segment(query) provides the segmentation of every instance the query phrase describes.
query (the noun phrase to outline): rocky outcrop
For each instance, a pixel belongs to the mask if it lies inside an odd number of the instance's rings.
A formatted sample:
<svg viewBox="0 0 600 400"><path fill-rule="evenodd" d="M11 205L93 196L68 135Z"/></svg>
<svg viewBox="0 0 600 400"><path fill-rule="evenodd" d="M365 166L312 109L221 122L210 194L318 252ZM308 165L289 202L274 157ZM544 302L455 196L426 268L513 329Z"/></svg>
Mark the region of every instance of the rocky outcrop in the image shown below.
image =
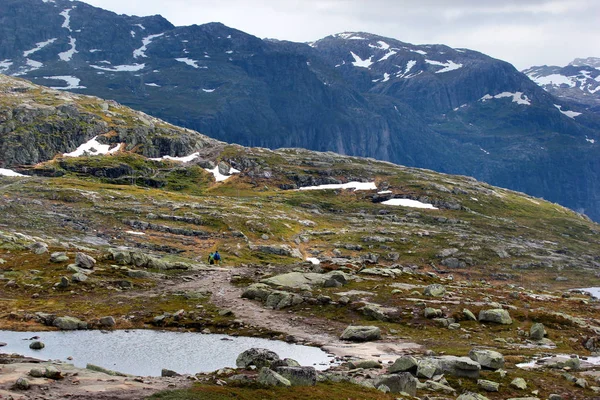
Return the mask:
<svg viewBox="0 0 600 400"><path fill-rule="evenodd" d="M493 309L489 310L481 310L479 314L479 322L490 322L504 325L508 325L512 324L512 320L507 310L501 309Z"/></svg>
<svg viewBox="0 0 600 400"><path fill-rule="evenodd" d="M238 368L247 368L253 366L257 368L270 367L273 362L280 360L279 356L275 353L267 349L256 348L252 348L243 352L238 356L236 360L236 364Z"/></svg>
<svg viewBox="0 0 600 400"><path fill-rule="evenodd" d="M59 317L53 320L53 325L61 330L72 330L87 329L88 326L87 323L78 319L73 317L66 316L64 317Z"/></svg>
<svg viewBox="0 0 600 400"><path fill-rule="evenodd" d="M341 340L356 342L360 342L373 341L381 339L381 332L379 328L374 326L348 326L344 331L340 337Z"/></svg>

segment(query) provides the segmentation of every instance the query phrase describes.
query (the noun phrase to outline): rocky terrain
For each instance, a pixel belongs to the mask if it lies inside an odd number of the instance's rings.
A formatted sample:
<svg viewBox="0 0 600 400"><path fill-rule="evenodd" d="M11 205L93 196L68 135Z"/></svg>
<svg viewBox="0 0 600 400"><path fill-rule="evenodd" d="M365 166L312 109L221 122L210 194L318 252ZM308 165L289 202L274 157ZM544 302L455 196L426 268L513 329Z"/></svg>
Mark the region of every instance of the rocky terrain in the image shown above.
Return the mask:
<svg viewBox="0 0 600 400"><path fill-rule="evenodd" d="M534 398L589 399L598 396L597 366L600 326L598 299L571 289L599 286L600 226L585 217L561 206L517 192L495 187L464 176L453 176L369 159L298 149L271 150L226 144L102 99L56 91L4 76L0 82L0 147L11 168L0 177L0 327L20 331L88 329L162 329L263 337L318 346L334 355L332 368L322 373L267 354L266 361L260 357L214 373L172 378L115 377L105 373L75 369L65 364L41 363L15 357L0 356L0 395L8 398L155 398L159 399L226 398L338 398L393 399L397 398L480 399ZM224 259L220 266L205 264L209 252L219 249ZM319 185L335 185L330 190L317 190ZM536 368L518 367L533 360ZM55 368L64 379L52 379Z"/></svg>
<svg viewBox="0 0 600 400"><path fill-rule="evenodd" d="M349 32L333 35L310 44L261 39L218 23L176 27L160 16L140 17L120 15L79 2L66 0L0 0L0 73L22 77L50 87L111 99L177 125L184 126L229 143L270 148L295 147L369 157L447 173L469 175L486 182L551 200L600 220L598 148L600 116L583 103L542 89L510 64L467 49L456 49L441 45L417 45L368 33ZM596 90L595 71L587 67L573 67L573 85ZM574 83L585 74L590 78L583 84ZM13 165L4 161L0 168ZM576 86L572 91L584 93Z"/></svg>

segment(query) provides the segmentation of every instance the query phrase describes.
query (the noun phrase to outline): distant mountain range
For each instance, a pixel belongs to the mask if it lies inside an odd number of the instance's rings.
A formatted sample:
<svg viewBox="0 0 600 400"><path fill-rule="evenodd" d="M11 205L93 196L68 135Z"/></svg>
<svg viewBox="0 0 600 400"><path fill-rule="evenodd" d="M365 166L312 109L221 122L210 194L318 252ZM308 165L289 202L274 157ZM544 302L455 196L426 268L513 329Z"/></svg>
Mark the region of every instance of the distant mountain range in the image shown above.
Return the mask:
<svg viewBox="0 0 600 400"><path fill-rule="evenodd" d="M438 45L418 46L366 33L341 33L310 44L261 39L217 23L198 26L176 27L160 16L136 17L120 15L72 0L0 0L0 73L23 77L39 84L115 100L175 124L194 129L220 140L258 147L297 147L378 158L409 166L418 166L448 173L463 174L560 203L600 220L600 117L589 104L543 89L509 64L474 51ZM9 165L0 155L0 167ZM585 90L597 88L590 81Z"/></svg>

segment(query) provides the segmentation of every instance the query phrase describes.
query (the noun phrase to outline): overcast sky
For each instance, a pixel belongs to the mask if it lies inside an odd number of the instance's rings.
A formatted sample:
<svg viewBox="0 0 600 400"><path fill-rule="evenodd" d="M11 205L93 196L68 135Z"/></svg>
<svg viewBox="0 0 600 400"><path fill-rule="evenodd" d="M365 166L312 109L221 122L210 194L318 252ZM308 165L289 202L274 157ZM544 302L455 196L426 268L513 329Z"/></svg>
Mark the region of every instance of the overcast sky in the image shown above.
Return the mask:
<svg viewBox="0 0 600 400"><path fill-rule="evenodd" d="M577 57L600 57L600 0L303 0L83 0L90 4L122 14L145 16L160 14L177 26L218 22L257 36L304 42L313 41L332 34L347 31L362 31L378 34L414 44L444 44L454 47L473 49L512 63L520 70L533 65L565 65Z"/></svg>

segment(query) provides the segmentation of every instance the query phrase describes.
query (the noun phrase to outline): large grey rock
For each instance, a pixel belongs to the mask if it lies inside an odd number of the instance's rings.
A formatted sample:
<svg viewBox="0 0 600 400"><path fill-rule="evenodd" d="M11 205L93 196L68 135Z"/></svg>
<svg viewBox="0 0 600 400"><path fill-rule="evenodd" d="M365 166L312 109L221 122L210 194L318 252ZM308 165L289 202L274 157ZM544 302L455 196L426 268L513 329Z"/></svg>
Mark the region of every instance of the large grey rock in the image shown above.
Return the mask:
<svg viewBox="0 0 600 400"><path fill-rule="evenodd" d="M426 287L425 288L423 294L426 296L436 297L440 297L444 296L446 292L446 288L444 285L438 284L433 284Z"/></svg>
<svg viewBox="0 0 600 400"><path fill-rule="evenodd" d="M82 273L74 273L71 278L72 282L76 283L80 283L84 282L88 280L88 276L86 274Z"/></svg>
<svg viewBox="0 0 600 400"><path fill-rule="evenodd" d="M408 372L415 373L417 370L418 363L417 359L409 355L396 359L394 363L388 368L388 373Z"/></svg>
<svg viewBox="0 0 600 400"><path fill-rule="evenodd" d="M247 368L251 366L254 366L258 368L266 367L270 367L273 362L280 360L279 356L274 352L267 349L259 348L252 348L245 351L238 356L236 362L236 366L239 368Z"/></svg>
<svg viewBox="0 0 600 400"><path fill-rule="evenodd" d="M274 290L268 285L263 283L257 283L251 285L245 289L240 297L255 300L260 300L264 302L266 301L268 297Z"/></svg>
<svg viewBox="0 0 600 400"><path fill-rule="evenodd" d="M537 341L543 340L546 334L545 326L541 323L535 323L531 326L530 331L529 339Z"/></svg>
<svg viewBox="0 0 600 400"><path fill-rule="evenodd" d="M435 309L430 307L426 307L428 308L425 308L424 313L425 318L431 319L434 318L439 318L443 317L443 311L440 309Z"/></svg>
<svg viewBox="0 0 600 400"><path fill-rule="evenodd" d="M43 342L39 341L32 341L34 342L30 343L29 348L33 350L40 350L44 348L45 346L45 344Z"/></svg>
<svg viewBox="0 0 600 400"><path fill-rule="evenodd" d="M302 253L299 250L288 245L250 245L250 250L267 254L270 254L282 256L298 258L303 259Z"/></svg>
<svg viewBox="0 0 600 400"><path fill-rule="evenodd" d="M25 378L24 377L20 377L15 383L13 387L18 390L29 390L31 386L30 382Z"/></svg>
<svg viewBox="0 0 600 400"><path fill-rule="evenodd" d="M455 389L449 386L442 383L431 380L427 380L422 386L422 390L423 389L430 391L439 392L443 392L447 394L453 394L457 391Z"/></svg>
<svg viewBox="0 0 600 400"><path fill-rule="evenodd" d="M312 367L295 367L290 366L286 367L280 367L274 368L275 372L276 372L285 378L289 380L292 386L312 386L316 385L318 375L316 370Z"/></svg>
<svg viewBox="0 0 600 400"><path fill-rule="evenodd" d="M391 375L385 375L378 377L375 381L374 386L378 388L382 386L386 386L390 391L392 393L400 393L404 392L412 396L416 396L417 384L417 380L409 373L405 372Z"/></svg>
<svg viewBox="0 0 600 400"><path fill-rule="evenodd" d="M261 282L270 286L279 288L300 289L306 286L324 286L327 281L334 280L342 285L346 284L351 278L351 276L339 271L333 271L325 274L315 273L309 273L293 272L276 276L262 280Z"/></svg>
<svg viewBox="0 0 600 400"><path fill-rule="evenodd" d="M63 377L62 372L55 367L53 366L48 366L47 368L46 366L44 373L44 377L48 378L49 379L58 380L63 379Z"/></svg>
<svg viewBox="0 0 600 400"><path fill-rule="evenodd" d="M379 328L374 326L348 326L344 331L340 337L341 340L344 340L356 342L361 342L372 341L381 339L381 332Z"/></svg>
<svg viewBox="0 0 600 400"><path fill-rule="evenodd" d="M276 372L266 367L262 367L258 375L257 382L263 385L268 386L278 386L287 387L291 386L291 382Z"/></svg>
<svg viewBox="0 0 600 400"><path fill-rule="evenodd" d="M522 378L518 377L514 379L513 379L510 384L511 387L521 390L526 390L527 388L527 382Z"/></svg>
<svg viewBox="0 0 600 400"><path fill-rule="evenodd" d="M55 252L51 254L50 261L54 263L60 263L68 261L69 259L65 252Z"/></svg>
<svg viewBox="0 0 600 400"><path fill-rule="evenodd" d="M437 360L427 358L419 361L418 364L416 374L417 377L422 378L431 379L436 375L439 370L438 364Z"/></svg>
<svg viewBox="0 0 600 400"><path fill-rule="evenodd" d="M108 316L100 318L99 322L101 326L109 328L114 327L116 324L115 318L111 316Z"/></svg>
<svg viewBox="0 0 600 400"><path fill-rule="evenodd" d="M479 322L490 322L499 324L508 325L512 324L512 320L507 310L501 309L493 309L489 310L481 310L479 314Z"/></svg>
<svg viewBox="0 0 600 400"><path fill-rule="evenodd" d="M382 369L383 367L381 363L377 361L373 360L362 360L358 361L354 361L349 363L348 365L350 369ZM397 371L395 372L399 372L401 371Z"/></svg>
<svg viewBox="0 0 600 400"><path fill-rule="evenodd" d="M477 393L469 392L465 393L464 393L459 396L458 396L456 400L489 400L488 398L484 396Z"/></svg>
<svg viewBox="0 0 600 400"><path fill-rule="evenodd" d="M64 317L58 317L53 320L53 326L54 326L62 330L70 330L87 329L87 323L78 319L73 317L66 316Z"/></svg>
<svg viewBox="0 0 600 400"><path fill-rule="evenodd" d="M500 384L489 380L484 380L482 379L477 381L477 384L479 388L488 392L498 392Z"/></svg>
<svg viewBox="0 0 600 400"><path fill-rule="evenodd" d="M376 320L386 322L384 321L389 321L393 319L398 310L394 308L384 307L377 304L368 304L363 307L360 310L363 314L369 318Z"/></svg>
<svg viewBox="0 0 600 400"><path fill-rule="evenodd" d="M96 264L96 260L90 256L80 252L76 253L76 258L75 263L78 267L86 269L93 269Z"/></svg>
<svg viewBox="0 0 600 400"><path fill-rule="evenodd" d="M41 368L33 368L29 371L29 375L32 377L36 378L40 378L44 377L45 373L45 370Z"/></svg>
<svg viewBox="0 0 600 400"><path fill-rule="evenodd" d="M279 310L285 308L300 304L303 302L303 298L296 294L283 291L274 291L269 294L266 300L265 305L267 307Z"/></svg>
<svg viewBox="0 0 600 400"><path fill-rule="evenodd" d="M463 377L477 379L479 376L481 368L480 364L467 357L445 356L438 358L438 365L440 370L445 373L458 377Z"/></svg>
<svg viewBox="0 0 600 400"><path fill-rule="evenodd" d="M477 317L469 310L465 308L464 310L463 308L463 314L466 319L466 320L473 321L477 321Z"/></svg>
<svg viewBox="0 0 600 400"><path fill-rule="evenodd" d="M482 368L496 370L504 367L505 362L504 357L501 353L492 350L478 349L472 349L469 353L469 357L480 364Z"/></svg>
<svg viewBox="0 0 600 400"><path fill-rule="evenodd" d="M41 242L37 242L30 245L29 248L34 254L39 255L43 254L48 252L48 245L45 243Z"/></svg>

